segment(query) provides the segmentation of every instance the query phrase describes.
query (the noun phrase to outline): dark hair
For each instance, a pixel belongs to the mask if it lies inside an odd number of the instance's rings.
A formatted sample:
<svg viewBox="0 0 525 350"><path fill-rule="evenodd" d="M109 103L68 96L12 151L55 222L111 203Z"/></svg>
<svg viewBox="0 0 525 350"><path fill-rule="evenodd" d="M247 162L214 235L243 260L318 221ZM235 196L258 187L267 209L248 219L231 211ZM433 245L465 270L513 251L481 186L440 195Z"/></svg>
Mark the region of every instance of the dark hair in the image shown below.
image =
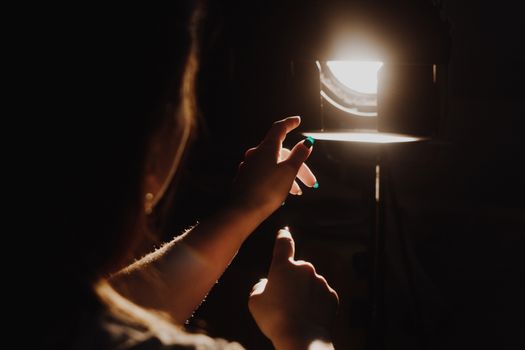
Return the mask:
<svg viewBox="0 0 525 350"><path fill-rule="evenodd" d="M114 272L133 256L133 248L144 234L144 178L153 139L170 118L177 118L169 122L180 128L191 125L193 82L196 67L194 45L195 30L193 21L196 5L195 1L179 1L169 5L129 5L116 11L103 8L91 9L70 13L57 41L65 52L58 66L57 79L62 85L60 102L68 117L60 120L59 129L50 135L50 141L55 143L53 169L57 188L62 188L53 195L60 197L60 205L55 209L53 226L45 229L51 233L47 239L44 265L50 276L50 283L56 285L55 298L62 298L61 290L71 298L75 290L84 291L100 278ZM178 106L175 113L166 113L167 105ZM183 149L186 139L180 139L176 147ZM184 137L175 130L173 137Z"/></svg>

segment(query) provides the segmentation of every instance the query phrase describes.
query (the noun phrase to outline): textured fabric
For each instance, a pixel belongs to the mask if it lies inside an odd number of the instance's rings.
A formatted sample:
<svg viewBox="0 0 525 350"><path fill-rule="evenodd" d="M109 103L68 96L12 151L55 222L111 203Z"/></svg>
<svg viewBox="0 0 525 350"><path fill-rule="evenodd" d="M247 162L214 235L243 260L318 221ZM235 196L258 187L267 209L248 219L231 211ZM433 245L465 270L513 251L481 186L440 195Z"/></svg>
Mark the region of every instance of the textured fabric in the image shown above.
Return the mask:
<svg viewBox="0 0 525 350"><path fill-rule="evenodd" d="M191 350L242 350L244 349L240 344L210 337L202 334L191 334L175 327L171 327L162 331L162 335L156 334L143 326L122 320L106 311L94 320L85 323L75 339L72 349L77 350L97 349L102 350Z"/></svg>

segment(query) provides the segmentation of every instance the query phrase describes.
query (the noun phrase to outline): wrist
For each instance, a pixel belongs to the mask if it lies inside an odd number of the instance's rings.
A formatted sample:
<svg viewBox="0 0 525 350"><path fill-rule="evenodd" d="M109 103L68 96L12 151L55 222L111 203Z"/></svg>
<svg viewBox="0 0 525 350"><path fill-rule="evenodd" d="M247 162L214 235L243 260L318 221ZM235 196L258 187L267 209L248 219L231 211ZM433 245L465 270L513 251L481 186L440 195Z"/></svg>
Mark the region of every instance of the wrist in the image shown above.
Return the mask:
<svg viewBox="0 0 525 350"><path fill-rule="evenodd" d="M257 225L261 223L269 217L274 211L267 205L253 201L246 200L246 199L239 196L233 196L226 202L224 208L223 206L223 211L227 213L257 222Z"/></svg>
<svg viewBox="0 0 525 350"><path fill-rule="evenodd" d="M229 201L215 215L216 220L227 222L235 227L235 230L231 231L237 232L242 240L243 240L251 234L268 216L261 209L248 206L244 206L239 203Z"/></svg>

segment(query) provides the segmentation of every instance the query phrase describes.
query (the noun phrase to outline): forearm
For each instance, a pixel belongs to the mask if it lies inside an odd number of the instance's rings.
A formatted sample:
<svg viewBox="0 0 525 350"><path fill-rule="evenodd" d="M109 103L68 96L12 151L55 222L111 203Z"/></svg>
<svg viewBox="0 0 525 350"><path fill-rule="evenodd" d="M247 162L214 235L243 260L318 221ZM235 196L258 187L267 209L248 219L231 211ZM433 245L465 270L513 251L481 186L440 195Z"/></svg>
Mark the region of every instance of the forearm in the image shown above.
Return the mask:
<svg viewBox="0 0 525 350"><path fill-rule="evenodd" d="M298 142L291 151L282 148L282 143L288 133L299 125L300 117L294 116L274 123L264 139L258 146L247 151L236 178L233 195L229 205L212 219L199 225L183 236L176 239L113 277L111 282L118 291L139 304L168 312L177 322L184 322L201 302L229 264L248 235L269 215L280 206L293 186L296 176L309 187L314 186L316 179L309 169L303 164L312 151L313 139Z"/></svg>
<svg viewBox="0 0 525 350"><path fill-rule="evenodd" d="M181 236L168 243L158 250L150 254L119 273L112 278L111 282L118 291L140 305L165 311L177 322L183 323L199 305L230 263L246 238L266 217L263 213L253 210L245 210L230 206L205 222L203 222Z"/></svg>

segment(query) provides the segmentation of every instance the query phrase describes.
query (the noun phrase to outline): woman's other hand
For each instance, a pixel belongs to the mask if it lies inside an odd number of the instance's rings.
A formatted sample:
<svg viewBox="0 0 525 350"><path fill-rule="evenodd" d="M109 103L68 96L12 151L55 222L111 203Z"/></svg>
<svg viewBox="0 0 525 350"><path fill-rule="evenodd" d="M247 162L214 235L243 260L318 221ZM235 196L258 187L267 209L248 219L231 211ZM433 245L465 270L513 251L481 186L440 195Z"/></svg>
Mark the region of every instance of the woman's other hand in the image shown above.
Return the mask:
<svg viewBox="0 0 525 350"><path fill-rule="evenodd" d="M338 296L323 277L317 274L313 265L307 262L294 260L294 242L290 233L283 228L278 234L275 244L272 263L269 272L268 279L263 279L254 286L249 301L249 309L262 332L272 341L276 349L309 349L309 346L315 343L319 349L332 348L330 331L338 305Z"/></svg>
<svg viewBox="0 0 525 350"><path fill-rule="evenodd" d="M235 203L245 209L256 210L266 217L278 208L285 199L288 193L296 195L303 194L295 178L300 179L307 187L316 187L316 178L309 168L304 163L311 153L314 140L310 138L300 141L291 150L281 147L287 134L298 126L301 121L300 117L294 116L275 122L259 145L246 151L244 160L239 166L239 170L235 182Z"/></svg>

